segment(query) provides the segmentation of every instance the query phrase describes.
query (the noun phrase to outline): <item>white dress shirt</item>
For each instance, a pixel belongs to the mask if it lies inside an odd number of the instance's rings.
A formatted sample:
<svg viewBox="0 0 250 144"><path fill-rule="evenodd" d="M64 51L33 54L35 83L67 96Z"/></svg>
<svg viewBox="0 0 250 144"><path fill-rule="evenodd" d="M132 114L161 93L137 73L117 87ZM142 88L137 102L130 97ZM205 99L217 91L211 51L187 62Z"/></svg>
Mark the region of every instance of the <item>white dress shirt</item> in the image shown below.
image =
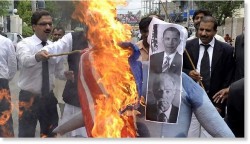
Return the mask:
<svg viewBox="0 0 250 144"><path fill-rule="evenodd" d="M7 80L11 80L14 76L17 70L17 62L15 48L11 40L1 35L0 36L0 78L7 79Z"/></svg>
<svg viewBox="0 0 250 144"><path fill-rule="evenodd" d="M40 51L42 47L41 40L34 34L33 36L25 38L20 42L17 45L17 57L20 63L21 67L19 78L18 85L20 89L25 90L31 92L35 94L39 94L41 93L42 81L42 61L38 62L37 62L35 58L35 54ZM54 86L54 82L55 76L60 79L61 79L65 80L64 71L63 61L62 60L57 63L54 59L49 59L49 74L50 90L53 90ZM52 42L48 40L47 45L52 43Z"/></svg>

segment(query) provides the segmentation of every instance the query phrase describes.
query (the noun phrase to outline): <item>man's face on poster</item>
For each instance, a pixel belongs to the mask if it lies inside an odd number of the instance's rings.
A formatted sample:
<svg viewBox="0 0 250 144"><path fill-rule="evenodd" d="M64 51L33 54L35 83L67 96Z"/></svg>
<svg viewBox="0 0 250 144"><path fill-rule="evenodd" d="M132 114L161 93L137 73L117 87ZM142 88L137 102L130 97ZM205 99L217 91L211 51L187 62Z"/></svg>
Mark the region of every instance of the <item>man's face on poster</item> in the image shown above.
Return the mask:
<svg viewBox="0 0 250 144"><path fill-rule="evenodd" d="M180 36L177 32L173 31L166 31L163 36L163 43L165 50L166 53L171 54L175 52L177 48L181 41L180 40Z"/></svg>
<svg viewBox="0 0 250 144"><path fill-rule="evenodd" d="M158 83L153 87L155 87L154 90L154 95L156 99L156 101L157 107L159 111L163 112L167 111L172 103L173 100L175 95L175 86L174 84L170 79L166 78L161 78Z"/></svg>

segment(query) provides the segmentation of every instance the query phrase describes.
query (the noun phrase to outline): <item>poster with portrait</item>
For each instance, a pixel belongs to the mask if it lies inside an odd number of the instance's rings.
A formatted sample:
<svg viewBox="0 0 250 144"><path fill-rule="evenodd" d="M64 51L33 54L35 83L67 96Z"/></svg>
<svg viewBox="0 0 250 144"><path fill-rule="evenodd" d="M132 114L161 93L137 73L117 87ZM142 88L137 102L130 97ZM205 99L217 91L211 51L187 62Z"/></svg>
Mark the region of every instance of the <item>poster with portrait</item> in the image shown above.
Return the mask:
<svg viewBox="0 0 250 144"><path fill-rule="evenodd" d="M178 119L181 101L181 97L182 81L181 76L183 60L182 56L185 47L187 36L187 32L184 26L175 24L169 23L153 18L153 19L149 27L149 32L148 41L150 45L149 60L149 73L147 86L146 101L146 120L151 121L165 123L173 124L178 123Z"/></svg>

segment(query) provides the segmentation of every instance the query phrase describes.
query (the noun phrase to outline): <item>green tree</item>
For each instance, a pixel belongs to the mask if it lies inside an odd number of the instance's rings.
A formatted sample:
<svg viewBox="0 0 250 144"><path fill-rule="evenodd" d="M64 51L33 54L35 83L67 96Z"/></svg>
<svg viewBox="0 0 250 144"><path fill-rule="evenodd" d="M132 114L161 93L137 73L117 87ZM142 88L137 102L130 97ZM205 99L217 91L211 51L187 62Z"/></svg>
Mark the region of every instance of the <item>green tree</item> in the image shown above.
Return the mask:
<svg viewBox="0 0 250 144"><path fill-rule="evenodd" d="M195 2L199 8L201 8L209 10L216 19L218 23L219 26L225 24L225 19L228 17L232 17L236 10L240 8L243 3L244 5L244 1L242 1L236 0L238 1L230 0L226 0L222 1L195 1Z"/></svg>
<svg viewBox="0 0 250 144"><path fill-rule="evenodd" d="M10 3L9 1L0 1L0 16L4 16L8 14L8 11Z"/></svg>
<svg viewBox="0 0 250 144"><path fill-rule="evenodd" d="M17 13L22 19L24 23L25 23L29 26L31 26L31 20L32 12L31 1L29 0L22 0L24 1L19 1L17 8L18 12Z"/></svg>

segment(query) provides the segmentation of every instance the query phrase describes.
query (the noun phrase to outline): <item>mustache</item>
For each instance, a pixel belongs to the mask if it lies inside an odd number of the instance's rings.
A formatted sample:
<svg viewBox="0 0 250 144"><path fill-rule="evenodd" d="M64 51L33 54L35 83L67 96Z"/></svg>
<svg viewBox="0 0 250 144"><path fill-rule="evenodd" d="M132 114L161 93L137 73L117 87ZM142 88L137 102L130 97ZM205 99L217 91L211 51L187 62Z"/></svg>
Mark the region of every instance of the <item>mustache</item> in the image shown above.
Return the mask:
<svg viewBox="0 0 250 144"><path fill-rule="evenodd" d="M48 33L52 32L51 31L50 29L47 29L43 32Z"/></svg>

